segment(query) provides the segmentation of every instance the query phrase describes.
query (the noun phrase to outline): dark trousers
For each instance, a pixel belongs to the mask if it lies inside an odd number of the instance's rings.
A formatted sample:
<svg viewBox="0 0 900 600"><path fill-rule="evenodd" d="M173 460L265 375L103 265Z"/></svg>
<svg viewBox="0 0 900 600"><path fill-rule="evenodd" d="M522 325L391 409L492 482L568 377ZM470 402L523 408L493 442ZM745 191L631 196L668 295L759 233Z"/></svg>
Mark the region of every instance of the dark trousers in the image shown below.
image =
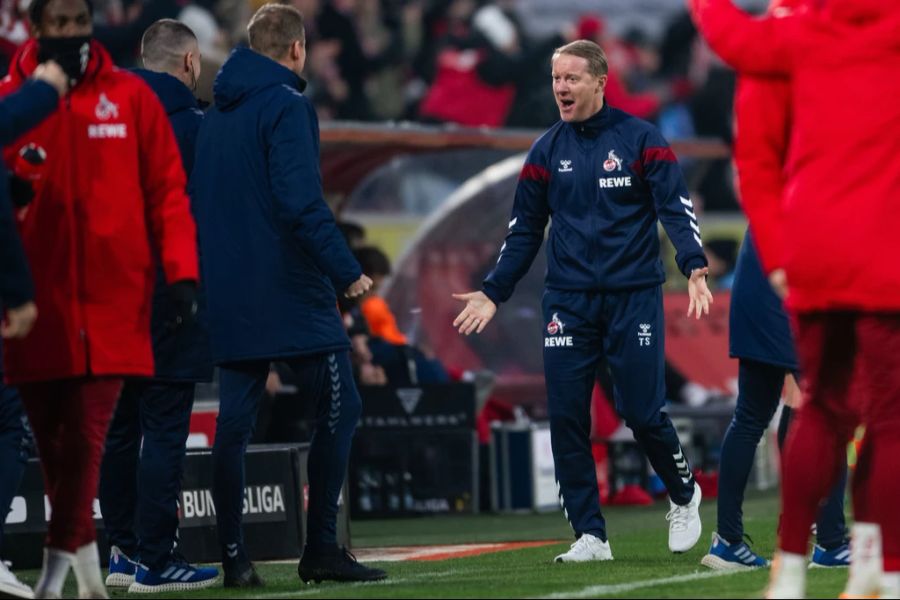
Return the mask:
<svg viewBox="0 0 900 600"><path fill-rule="evenodd" d="M309 497L307 526L307 548L336 546L336 523L339 497L347 469L352 438L361 412L361 401L353 379L349 350L283 360L295 373L299 388L307 400L315 403L316 427L311 443L308 462L309 476ZM235 559L244 552L241 524L245 482L244 453L254 430L259 404L263 394L270 362L263 360L227 364L220 368L220 405L213 451L214 477L213 491L220 542L223 548L223 558Z"/></svg>
<svg viewBox="0 0 900 600"><path fill-rule="evenodd" d="M159 569L170 559L178 530L178 505L195 385L189 382L169 383L141 380L126 383L109 429L101 471L99 496L104 523L110 544L117 546L129 557L137 559L152 569Z"/></svg>
<svg viewBox="0 0 900 600"><path fill-rule="evenodd" d="M739 369L739 394L733 419L724 437L721 454L718 490L718 534L730 543L740 542L744 535L742 508L745 490L753 464L757 447L779 405L786 370L782 367L741 358ZM846 467L842 477L821 509L817 523L817 539L819 544L826 548L833 548L843 543L846 535L846 527L844 517L844 499L846 484ZM783 441L790 419L791 410L785 406L782 420L779 426L779 445Z"/></svg>
<svg viewBox="0 0 900 600"><path fill-rule="evenodd" d="M543 297L544 333L544 364L551 432L551 440L561 504L576 534L590 533L606 541L605 522L600 509L596 476L590 441L590 398L598 364L605 356L612 378L616 410L624 420L666 486L672 500L679 505L687 504L693 496L694 481L671 420L662 410L665 400L664 353L664 325L661 288L657 286L641 290L610 293L546 290Z"/></svg>
<svg viewBox="0 0 900 600"><path fill-rule="evenodd" d="M4 524L23 477L33 440L25 416L20 397L16 389L2 384L2 374L0 374L0 550L2 550Z"/></svg>

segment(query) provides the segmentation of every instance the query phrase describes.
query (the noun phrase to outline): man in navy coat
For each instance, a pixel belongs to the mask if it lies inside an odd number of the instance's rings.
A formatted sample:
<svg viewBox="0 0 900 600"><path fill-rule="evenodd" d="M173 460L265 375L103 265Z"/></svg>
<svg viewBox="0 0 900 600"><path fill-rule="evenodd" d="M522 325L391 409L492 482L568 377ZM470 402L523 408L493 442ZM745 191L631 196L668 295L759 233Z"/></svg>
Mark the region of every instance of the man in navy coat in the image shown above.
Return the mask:
<svg viewBox="0 0 900 600"><path fill-rule="evenodd" d="M346 581L382 579L386 573L362 566L335 542L338 502L348 463L351 441L361 410L349 355L350 343L337 307L337 293L356 298L372 286L353 257L323 197L320 172L318 122L312 103L301 93L306 85L300 75L306 59L304 21L299 11L287 5L268 4L256 12L248 27L250 48L235 49L214 81L214 105L200 130L193 176L202 265L207 291L213 360L220 365L220 408L214 446L214 498L227 587L261 585L244 547L241 526L244 485L244 452L251 435L272 360L286 361L304 382L300 387L316 405L317 425L309 453L309 502L306 546L297 572L304 581L329 579Z"/></svg>
<svg viewBox="0 0 900 600"><path fill-rule="evenodd" d="M37 316L33 285L27 261L15 226L13 206L22 207L30 200L30 182L19 178L13 186L17 198L11 199L10 182L5 166L0 165L0 322L0 335L4 338L20 338L28 334ZM39 123L53 112L68 88L67 77L57 64L50 63L38 67L32 81L25 84L16 92L0 101L0 144L9 144ZM3 525L24 472L31 442L19 394L16 389L3 384L2 361L2 343L0 343L0 548L2 544ZM0 560L0 594L7 594L13 597L31 597L31 589L19 581ZM34 148L34 153L40 158L40 150Z"/></svg>
<svg viewBox="0 0 900 600"><path fill-rule="evenodd" d="M185 453L196 383L210 381L213 372L202 309L193 319L179 319L178 303L194 302L194 290L179 283L171 288L166 283L162 267L158 265L151 320L155 373L153 379L126 381L107 436L99 487L99 499L111 552L106 586L127 588L133 592L184 591L212 586L218 579L218 569L190 565L174 551L178 526L178 506ZM177 140L185 172L189 177L193 163L194 145L203 114L193 93L201 70L197 38L187 25L166 18L151 25L142 36L141 54L145 68L134 71L153 89L165 108Z"/></svg>

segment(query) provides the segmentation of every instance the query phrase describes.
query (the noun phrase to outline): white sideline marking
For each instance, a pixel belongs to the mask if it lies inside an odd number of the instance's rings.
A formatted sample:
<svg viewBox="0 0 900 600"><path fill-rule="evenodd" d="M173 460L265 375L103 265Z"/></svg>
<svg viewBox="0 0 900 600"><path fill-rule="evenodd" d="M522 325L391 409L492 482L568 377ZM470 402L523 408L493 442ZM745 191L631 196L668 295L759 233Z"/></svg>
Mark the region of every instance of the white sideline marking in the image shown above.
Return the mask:
<svg viewBox="0 0 900 600"><path fill-rule="evenodd" d="M560 592L541 597L547 599L578 598L586 598L611 595L624 593L639 589L669 584L714 578L753 571L707 571L655 579L651 579L629 583L606 585L595 585L576 591Z"/></svg>

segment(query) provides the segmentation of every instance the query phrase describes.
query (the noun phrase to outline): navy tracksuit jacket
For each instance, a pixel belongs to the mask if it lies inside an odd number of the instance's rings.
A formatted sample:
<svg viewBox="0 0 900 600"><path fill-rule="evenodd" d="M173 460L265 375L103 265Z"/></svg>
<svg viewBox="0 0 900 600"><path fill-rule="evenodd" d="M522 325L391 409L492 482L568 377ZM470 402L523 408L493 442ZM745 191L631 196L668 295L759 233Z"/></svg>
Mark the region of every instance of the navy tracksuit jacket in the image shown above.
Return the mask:
<svg viewBox="0 0 900 600"><path fill-rule="evenodd" d="M774 291L764 273L748 228L741 247L735 269L734 283L732 288L729 321L729 353L732 358L747 359L780 367L784 370L797 371L799 367L788 317L782 301Z"/></svg>
<svg viewBox="0 0 900 600"><path fill-rule="evenodd" d="M544 317L544 360L553 450L561 502L577 536L587 532L606 540L605 522L600 512L594 464L590 447L590 398L597 365L604 355L608 361L614 382L616 409L631 429L677 504L689 503L693 493L693 480L670 419L660 410L664 403L664 331L661 284L666 279L661 261L657 222L661 221L676 249L676 262L684 275L706 265L696 214L674 154L653 125L606 105L595 115L581 123L558 122L534 143L520 175L508 232L497 265L484 281L483 292L498 305L512 295L515 284L527 271L543 241L548 220L552 221L547 240L548 267L542 304Z"/></svg>

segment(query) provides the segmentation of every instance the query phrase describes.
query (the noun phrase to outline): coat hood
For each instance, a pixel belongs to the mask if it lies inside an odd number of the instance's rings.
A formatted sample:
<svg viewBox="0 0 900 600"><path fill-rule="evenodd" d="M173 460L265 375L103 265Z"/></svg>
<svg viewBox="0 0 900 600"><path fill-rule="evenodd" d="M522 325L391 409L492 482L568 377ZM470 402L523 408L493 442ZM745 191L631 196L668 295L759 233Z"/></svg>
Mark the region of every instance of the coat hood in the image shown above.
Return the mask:
<svg viewBox="0 0 900 600"><path fill-rule="evenodd" d="M218 73L214 83L214 99L216 107L222 111L232 110L250 97L270 87L286 85L302 92L306 86L306 82L290 70L271 59L247 48L237 48L231 54Z"/></svg>

